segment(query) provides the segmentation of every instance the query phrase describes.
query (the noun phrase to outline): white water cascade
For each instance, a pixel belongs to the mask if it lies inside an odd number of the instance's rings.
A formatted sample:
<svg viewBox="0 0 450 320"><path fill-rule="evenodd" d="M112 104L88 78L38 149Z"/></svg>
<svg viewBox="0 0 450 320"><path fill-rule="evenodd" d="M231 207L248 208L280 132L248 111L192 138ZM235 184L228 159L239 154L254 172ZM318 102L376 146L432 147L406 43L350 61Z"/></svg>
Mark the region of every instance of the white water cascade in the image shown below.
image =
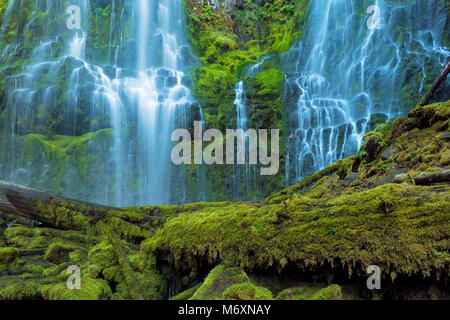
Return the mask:
<svg viewBox="0 0 450 320"><path fill-rule="evenodd" d="M447 61L450 54L448 48L441 47L446 15L438 1L375 1L374 5L380 9L379 29L367 21L377 16L358 14L366 11L361 2L350 0L317 0L312 3L307 36L296 44L283 58L287 73L285 102L288 113L288 125L291 129L287 143L286 166L286 184L294 183L342 158L355 154L361 147L363 135L376 124L403 114L414 105L401 105L410 99L409 104L417 103L420 96L425 93L425 83L430 85ZM410 92L417 92L417 96L411 99Z"/></svg>
<svg viewBox="0 0 450 320"><path fill-rule="evenodd" d="M34 51L31 63L23 68L22 72L10 76L8 80L7 97L7 107L12 125L1 129L4 139L2 145L5 151L0 157L0 167L3 179L22 184L53 191L50 181L53 175L62 175L67 182L60 192L72 197L116 206L162 204L184 201L183 181L179 181L179 169L173 166L170 157L172 145L171 134L174 129L186 127L198 113L191 110L192 100L183 70L195 61L187 44L182 0L136 0L130 1L112 0L111 22L106 58L102 58L97 48L91 46L89 19L93 19L97 13L91 12L92 4L89 0L72 0L68 3L80 6L82 14L82 30L55 29L52 34L44 37ZM56 172L56 165L42 151L42 158L26 164L23 150L13 150L15 135L25 136L29 133L42 132L52 125L36 115L41 107L61 114L61 124L56 128L61 134L72 136L95 132L95 139L90 139L84 153L90 166L82 168L91 181L79 181L80 166L67 161L63 172ZM66 10L59 0L52 3L39 0L32 4L36 13L43 12L50 16L51 12ZM5 14L2 36L6 39L7 25L20 11L22 2L11 0ZM18 41L3 48L2 58L12 59L14 51L21 46ZM40 179L36 179L35 167L39 166L39 162L46 168ZM59 53L55 48L59 43L66 43ZM111 127L110 133L98 130ZM118 11L119 3L122 9Z"/></svg>
<svg viewBox="0 0 450 320"><path fill-rule="evenodd" d="M248 139L245 135L241 135L241 141L237 142L246 147L242 150L238 150L237 159L245 159L245 164L239 164L234 166L233 181L233 195L235 199L246 199L250 195L251 189L255 184L254 178L256 177L254 173L254 168L251 167L248 162L248 152L249 150ZM248 128L248 123L246 103L245 82L240 80L235 87L236 96L235 97L234 104L236 107L236 129L245 132Z"/></svg>

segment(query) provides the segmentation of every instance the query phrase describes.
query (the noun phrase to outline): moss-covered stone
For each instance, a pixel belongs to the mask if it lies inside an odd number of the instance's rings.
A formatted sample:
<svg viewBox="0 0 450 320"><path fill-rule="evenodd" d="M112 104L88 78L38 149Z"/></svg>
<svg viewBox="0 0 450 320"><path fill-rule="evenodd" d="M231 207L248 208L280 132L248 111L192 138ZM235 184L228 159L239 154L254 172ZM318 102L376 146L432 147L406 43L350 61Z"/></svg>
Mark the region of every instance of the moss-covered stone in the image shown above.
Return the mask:
<svg viewBox="0 0 450 320"><path fill-rule="evenodd" d="M58 264L69 260L69 254L77 248L73 245L69 243L59 242L53 242L48 248L45 253L44 258L46 260L53 263Z"/></svg>
<svg viewBox="0 0 450 320"><path fill-rule="evenodd" d="M0 298L3 300L33 300L38 299L40 295L38 291L38 287L37 283L28 281L19 281L21 280L11 283L4 288L0 288Z"/></svg>
<svg viewBox="0 0 450 320"><path fill-rule="evenodd" d="M81 289L79 290L74 289L74 290L67 288L66 282L53 285L47 285L42 288L42 295L44 299L49 300L109 300L112 295L111 289L108 284L105 280L97 279L93 279L89 277L83 277L81 280Z"/></svg>
<svg viewBox="0 0 450 320"><path fill-rule="evenodd" d="M305 284L304 286L287 289L280 292L276 298L276 300L341 300L343 299L341 287L337 285L331 285L327 287L322 285Z"/></svg>
<svg viewBox="0 0 450 320"><path fill-rule="evenodd" d="M202 284L200 283L193 287L182 292L175 296L170 298L170 300L189 300L201 286Z"/></svg>
<svg viewBox="0 0 450 320"><path fill-rule="evenodd" d="M227 267L223 265L219 265L212 270L206 278L203 283L199 288L192 296L189 300L219 300L223 299L223 294L225 290L232 286L236 284L246 283L250 282L249 278L243 270L237 267Z"/></svg>
<svg viewBox="0 0 450 320"><path fill-rule="evenodd" d="M19 252L16 248L10 247L6 247L4 248L0 248L0 265L9 265L15 262L19 257Z"/></svg>
<svg viewBox="0 0 450 320"><path fill-rule="evenodd" d="M226 300L273 300L272 293L267 289L262 287L258 287L250 283L240 283L242 284L237 284L230 287L225 290L222 297Z"/></svg>

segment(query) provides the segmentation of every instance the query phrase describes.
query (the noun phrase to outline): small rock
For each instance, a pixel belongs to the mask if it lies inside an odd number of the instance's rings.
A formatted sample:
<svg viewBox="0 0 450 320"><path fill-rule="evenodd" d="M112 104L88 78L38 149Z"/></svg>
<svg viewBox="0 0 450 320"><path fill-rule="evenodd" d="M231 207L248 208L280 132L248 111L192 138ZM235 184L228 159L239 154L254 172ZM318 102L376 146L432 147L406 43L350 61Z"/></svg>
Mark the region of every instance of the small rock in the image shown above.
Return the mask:
<svg viewBox="0 0 450 320"><path fill-rule="evenodd" d="M392 146L390 147L385 151L384 152L382 156L382 158L383 160L387 160L391 157L393 153L393 150Z"/></svg>
<svg viewBox="0 0 450 320"><path fill-rule="evenodd" d="M159 216L161 212L161 210L157 207L155 207L152 212L151 215L152 216Z"/></svg>
<svg viewBox="0 0 450 320"><path fill-rule="evenodd" d="M400 175L396 175L392 181L392 183L396 183L398 184L402 183L403 179L408 175L406 174L398 174Z"/></svg>

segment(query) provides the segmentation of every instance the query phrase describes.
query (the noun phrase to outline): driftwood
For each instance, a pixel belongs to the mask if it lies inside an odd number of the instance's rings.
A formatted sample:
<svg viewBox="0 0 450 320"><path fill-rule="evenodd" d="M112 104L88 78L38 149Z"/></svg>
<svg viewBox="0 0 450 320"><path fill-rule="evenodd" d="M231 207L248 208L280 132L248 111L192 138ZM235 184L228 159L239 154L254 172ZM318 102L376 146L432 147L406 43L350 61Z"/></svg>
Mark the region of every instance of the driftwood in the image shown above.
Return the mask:
<svg viewBox="0 0 450 320"><path fill-rule="evenodd" d="M437 90L441 83L445 80L448 75L450 71L450 63L449 61L439 77L428 92L424 98L420 101L419 106L423 106L427 105L430 100L433 96L434 94Z"/></svg>
<svg viewBox="0 0 450 320"><path fill-rule="evenodd" d="M437 172L433 173L422 173L418 175L415 179L416 186L417 185L429 185L437 183L450 183L450 170L446 170L446 171Z"/></svg>

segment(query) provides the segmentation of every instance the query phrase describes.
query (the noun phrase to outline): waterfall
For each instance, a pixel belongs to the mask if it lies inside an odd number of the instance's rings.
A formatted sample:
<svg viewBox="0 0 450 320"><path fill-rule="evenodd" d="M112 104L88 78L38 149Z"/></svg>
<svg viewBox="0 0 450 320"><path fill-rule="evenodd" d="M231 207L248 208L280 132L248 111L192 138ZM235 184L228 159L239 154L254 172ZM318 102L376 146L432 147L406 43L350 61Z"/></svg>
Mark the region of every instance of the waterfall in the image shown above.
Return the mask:
<svg viewBox="0 0 450 320"><path fill-rule="evenodd" d="M249 151L249 139L244 135L240 136L241 141L237 142L246 147L242 150L238 150L237 159L245 159L245 164L239 164L234 166L233 179L233 198L237 200L254 200L257 189L257 180L256 166L252 166L248 164L249 159L247 155ZM236 108L236 129L245 132L248 128L249 121L247 117L245 82L240 80L235 86L235 97L234 104Z"/></svg>
<svg viewBox="0 0 450 320"><path fill-rule="evenodd" d="M375 29L368 19L377 19L365 13L379 14L352 0L316 0L312 4L306 38L301 40L282 57L287 74L285 100L290 131L287 143L286 179L287 185L296 182L342 158L355 154L361 147L363 135L377 124L406 113L426 92L425 83L429 86L445 64L450 54L449 49L440 46L447 13L438 1L374 1L375 6L380 9L380 22Z"/></svg>
<svg viewBox="0 0 450 320"><path fill-rule="evenodd" d="M174 181L176 168L171 163L171 133L176 128L187 127L199 113L190 109L193 102L183 70L195 63L187 41L181 0L135 0L131 1L113 0L109 8L112 12L108 19L110 26L106 36L107 42L103 47L93 46L96 30L90 30L90 19L102 19L102 15L93 11L93 2L86 0L71 0L68 4L80 6L82 14L82 30L69 30L65 28L65 1L23 0L10 0L4 16L0 40L9 44L1 47L1 58L9 65L14 64L14 56L26 41L39 41L32 53L22 59L27 63L21 68L4 67L8 71L5 94L7 120L0 130L3 151L0 157L0 175L3 179L80 199L117 206L162 204L185 201L178 196L183 193L183 182ZM19 18L22 6L30 6L34 10L26 23L32 29L39 14L55 19L40 39L8 39L10 20ZM83 159L70 158L60 164L52 152L52 144L70 151L73 146L63 144L70 136L83 138L77 148L82 148ZM13 149L18 140L25 145L30 141L29 148L19 150ZM48 130L56 131L59 136L46 138ZM76 157L81 156L78 149L72 151ZM61 181L62 185L56 186L52 183Z"/></svg>

